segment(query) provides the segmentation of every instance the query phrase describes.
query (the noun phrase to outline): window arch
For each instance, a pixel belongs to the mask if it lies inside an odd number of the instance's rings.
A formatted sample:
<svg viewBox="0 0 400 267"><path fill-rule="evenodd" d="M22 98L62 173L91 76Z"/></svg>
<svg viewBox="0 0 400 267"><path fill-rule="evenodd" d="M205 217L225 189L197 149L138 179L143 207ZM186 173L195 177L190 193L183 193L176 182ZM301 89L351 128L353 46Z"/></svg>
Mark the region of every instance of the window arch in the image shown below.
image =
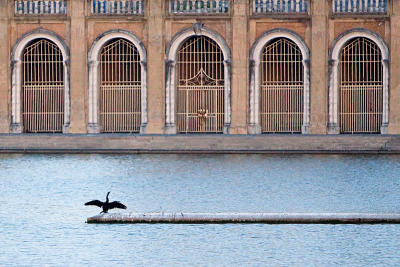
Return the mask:
<svg viewBox="0 0 400 267"><path fill-rule="evenodd" d="M113 133L118 132L130 133L137 132L144 133L147 125L147 91L146 52L143 44L135 35L127 31L121 30L113 30L100 35L94 42L89 52L89 111L88 132L92 133L109 132Z"/></svg>
<svg viewBox="0 0 400 267"><path fill-rule="evenodd" d="M309 123L309 51L302 38L292 31L285 29L275 29L270 31L266 32L257 39L252 48L250 56L250 66L251 70L250 85L250 113L249 134L272 133L308 133Z"/></svg>
<svg viewBox="0 0 400 267"><path fill-rule="evenodd" d="M230 102L230 51L225 41L220 35L198 23L191 28L185 29L176 35L169 44L166 55L166 109L165 132L171 134L179 133L200 132L229 133L229 128L231 119Z"/></svg>
<svg viewBox="0 0 400 267"><path fill-rule="evenodd" d="M11 127L10 131L14 133L31 132L35 133L42 132L59 132L68 133L70 121L69 88L69 52L66 46L60 37L48 30L40 29L28 33L22 36L17 42L12 51L12 90Z"/></svg>
<svg viewBox="0 0 400 267"><path fill-rule="evenodd" d="M330 52L330 71L329 94L329 112L328 133L332 134L347 133L379 133L383 134L387 133L388 121L388 82L389 74L388 65L389 53L386 45L382 38L370 31L365 29L354 29L344 33L337 38L334 42Z"/></svg>

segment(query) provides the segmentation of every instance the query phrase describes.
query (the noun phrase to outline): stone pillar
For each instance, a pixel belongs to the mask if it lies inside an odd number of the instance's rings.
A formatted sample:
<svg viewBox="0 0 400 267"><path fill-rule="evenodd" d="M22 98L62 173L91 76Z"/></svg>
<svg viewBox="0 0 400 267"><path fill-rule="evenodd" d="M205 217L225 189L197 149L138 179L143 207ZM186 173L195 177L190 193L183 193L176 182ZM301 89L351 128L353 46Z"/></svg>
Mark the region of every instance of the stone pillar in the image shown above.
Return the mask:
<svg viewBox="0 0 400 267"><path fill-rule="evenodd" d="M309 133L314 134L327 134L328 103L328 89L327 85L328 73L328 38L327 40L328 32L328 25L329 5L327 0L313 0L311 14L312 14L311 23L311 48L310 46L311 56L310 83L310 129Z"/></svg>
<svg viewBox="0 0 400 267"><path fill-rule="evenodd" d="M9 9L8 6L8 2L13 4L13 1L0 1L0 100L0 133L8 133L10 130L10 115L11 113L9 108L11 100L10 75L9 77L10 69L10 57L11 49L9 46L9 32L8 13Z"/></svg>
<svg viewBox="0 0 400 267"><path fill-rule="evenodd" d="M164 86L165 80L164 70L165 66L165 49L163 41L164 32L163 21L164 0L152 0L150 1L146 1L148 18L147 23L148 41L147 56L148 54L147 64L148 82L147 80L148 98L148 123L146 129L146 133L163 133L164 131L165 90Z"/></svg>
<svg viewBox="0 0 400 267"><path fill-rule="evenodd" d="M400 134L400 68L400 33L398 30L400 27L400 1L392 1L393 8L390 20L390 50L389 79L389 115L388 134Z"/></svg>
<svg viewBox="0 0 400 267"><path fill-rule="evenodd" d="M87 101L87 54L87 47L86 40L87 38L85 20L85 1L79 0L71 0L69 13L70 15L70 80L71 116L69 133L87 133L86 127Z"/></svg>
<svg viewBox="0 0 400 267"><path fill-rule="evenodd" d="M249 55L248 20L249 0L238 0L236 1L232 1L233 6L232 29L232 61L231 59L232 69L231 96L231 103L232 117L230 129L230 134L247 134L247 123L249 100L248 96L249 87L248 76L249 72L248 67Z"/></svg>

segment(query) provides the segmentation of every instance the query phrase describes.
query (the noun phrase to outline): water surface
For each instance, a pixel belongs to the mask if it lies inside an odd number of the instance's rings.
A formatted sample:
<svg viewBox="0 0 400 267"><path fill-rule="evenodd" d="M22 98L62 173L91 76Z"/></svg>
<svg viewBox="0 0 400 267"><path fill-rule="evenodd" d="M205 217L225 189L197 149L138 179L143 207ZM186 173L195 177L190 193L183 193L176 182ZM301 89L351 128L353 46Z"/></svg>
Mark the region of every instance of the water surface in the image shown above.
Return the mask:
<svg viewBox="0 0 400 267"><path fill-rule="evenodd" d="M107 191L111 191L110 200L119 200L128 206L128 211L237 212L400 212L400 157L396 156L272 155L31 155L5 154L0 156L0 264L8 266L79 265L149 265L186 266L191 264L200 265L275 265L298 266L310 265L321 266L344 265L362 266L371 265L400 265L400 257L397 249L400 245L400 226L394 225L261 225L87 225L85 219L101 211L96 207L85 207L82 203L94 199L104 200Z"/></svg>

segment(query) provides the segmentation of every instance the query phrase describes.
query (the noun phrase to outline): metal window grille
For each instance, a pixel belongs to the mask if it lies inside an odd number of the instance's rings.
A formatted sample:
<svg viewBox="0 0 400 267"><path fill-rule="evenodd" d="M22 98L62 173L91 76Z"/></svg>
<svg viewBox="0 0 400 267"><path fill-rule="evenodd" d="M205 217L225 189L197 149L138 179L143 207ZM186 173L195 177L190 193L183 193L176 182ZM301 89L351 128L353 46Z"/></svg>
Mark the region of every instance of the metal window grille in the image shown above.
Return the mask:
<svg viewBox="0 0 400 267"><path fill-rule="evenodd" d="M224 61L223 54L218 44L209 38L204 36L196 36L188 39L182 46L178 52L177 71L178 78L177 93L177 110L178 132L183 133L220 133L223 131L224 117Z"/></svg>
<svg viewBox="0 0 400 267"><path fill-rule="evenodd" d="M32 42L25 48L23 56L23 81L22 96L23 100L22 111L24 130L29 133L48 132L62 132L62 128L64 121L64 74L63 57L59 48L51 41L45 39L41 39Z"/></svg>
<svg viewBox="0 0 400 267"><path fill-rule="evenodd" d="M304 88L302 55L300 50L295 43L285 38L280 38L273 41L265 46L261 60L260 116L262 133L300 133L303 122L304 96Z"/></svg>
<svg viewBox="0 0 400 267"><path fill-rule="evenodd" d="M145 3L144 0L91 0L91 10L92 14L109 15L144 15L144 7Z"/></svg>
<svg viewBox="0 0 400 267"><path fill-rule="evenodd" d="M169 12L172 14L228 14L229 12L230 0L202 0L204 1L198 0L169 0Z"/></svg>
<svg viewBox="0 0 400 267"><path fill-rule="evenodd" d="M333 0L332 7L333 13L342 14L358 14L379 13L387 13L388 0Z"/></svg>
<svg viewBox="0 0 400 267"><path fill-rule="evenodd" d="M383 106L383 75L382 56L379 47L373 42L368 39L360 37L352 40L342 49L340 57L340 98L340 108L339 112L340 128L340 133L379 133L382 122Z"/></svg>
<svg viewBox="0 0 400 267"><path fill-rule="evenodd" d="M272 13L270 14L281 13L308 13L309 7L309 0L253 0L253 14L265 14Z"/></svg>
<svg viewBox="0 0 400 267"><path fill-rule="evenodd" d="M68 4L66 0L14 0L14 10L15 14L20 15L48 15L67 14L67 4Z"/></svg>
<svg viewBox="0 0 400 267"><path fill-rule="evenodd" d="M140 56L135 46L130 42L124 39L114 39L103 47L100 56L100 75L101 79L100 90L100 117L101 131L111 133L123 132L127 133L135 132L139 132L141 123L141 73Z"/></svg>

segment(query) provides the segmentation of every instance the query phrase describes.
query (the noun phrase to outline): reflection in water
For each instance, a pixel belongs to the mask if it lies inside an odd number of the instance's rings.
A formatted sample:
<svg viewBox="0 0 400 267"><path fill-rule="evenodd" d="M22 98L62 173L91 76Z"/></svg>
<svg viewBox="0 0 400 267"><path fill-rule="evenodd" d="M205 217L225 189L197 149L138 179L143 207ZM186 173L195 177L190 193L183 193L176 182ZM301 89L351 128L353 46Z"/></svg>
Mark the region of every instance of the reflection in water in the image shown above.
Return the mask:
<svg viewBox="0 0 400 267"><path fill-rule="evenodd" d="M379 264L388 265L400 265L400 258L396 250L400 244L400 226L394 225L163 225L86 225L85 218L99 213L98 207L86 207L82 204L111 191L112 196L128 206L128 211L240 212L400 212L400 156L270 155L15 155L0 155L0 252L0 263L7 266L76 265L99 265L104 262L114 265L189 265L193 264L230 265L278 265L357 265L362 266Z"/></svg>

